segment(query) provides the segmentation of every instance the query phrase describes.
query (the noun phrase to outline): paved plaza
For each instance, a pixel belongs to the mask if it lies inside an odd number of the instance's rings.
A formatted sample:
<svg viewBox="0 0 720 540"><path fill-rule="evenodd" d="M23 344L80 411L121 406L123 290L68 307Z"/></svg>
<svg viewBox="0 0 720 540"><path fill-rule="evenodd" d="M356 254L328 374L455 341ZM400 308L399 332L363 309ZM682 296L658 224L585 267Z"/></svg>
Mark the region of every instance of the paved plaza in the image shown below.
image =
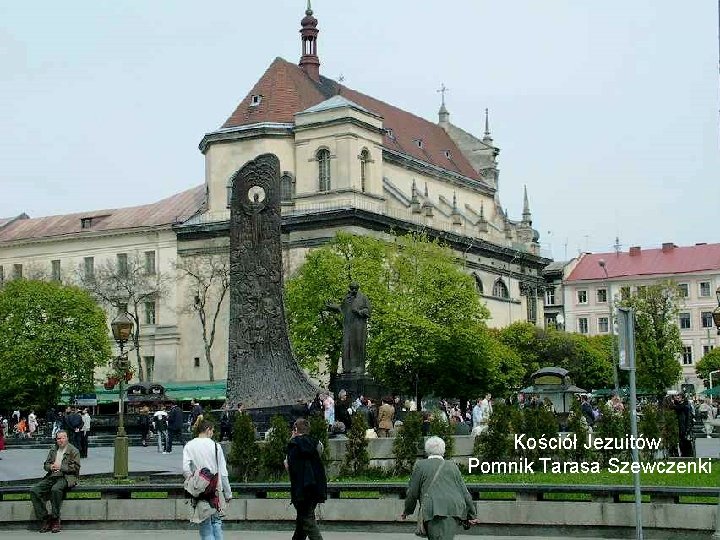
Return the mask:
<svg viewBox="0 0 720 540"><path fill-rule="evenodd" d="M105 540L126 540L129 536L134 540L152 539L167 535L171 533L174 540L197 540L198 536L197 530L168 530L146 531L132 530L131 535L125 530L80 530L67 528L61 533L66 535L70 534L74 540L97 539L100 535ZM366 531L346 532L322 531L325 540L367 540L370 533L374 540L410 540L419 538L413 534L407 533L378 533ZM257 540L287 540L292 535L292 531L253 531L225 530L224 537L228 539ZM565 536L561 537L533 536L514 537L502 536L488 536L484 535L477 537L487 540L575 540L571 537ZM37 537L38 533L31 531L24 531L2 530L2 540L12 540ZM594 540L585 536L582 540Z"/></svg>
<svg viewBox="0 0 720 540"><path fill-rule="evenodd" d="M34 480L44 476L43 463L47 456L48 449L30 449L14 448L0 452L0 481L25 480ZM171 454L165 455L158 452L155 446L141 447L131 446L129 450L129 470L134 472L182 474L182 446L176 446ZM87 458L83 458L81 468L81 478L87 475L112 473L113 469L113 447L90 447Z"/></svg>

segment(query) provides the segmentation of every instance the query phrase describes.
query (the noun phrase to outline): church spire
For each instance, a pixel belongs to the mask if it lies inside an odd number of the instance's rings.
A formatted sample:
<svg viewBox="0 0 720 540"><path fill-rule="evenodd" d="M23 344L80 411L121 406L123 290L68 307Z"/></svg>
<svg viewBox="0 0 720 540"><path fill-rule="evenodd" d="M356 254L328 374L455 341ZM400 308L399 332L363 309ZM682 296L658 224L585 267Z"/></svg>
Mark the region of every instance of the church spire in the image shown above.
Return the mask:
<svg viewBox="0 0 720 540"><path fill-rule="evenodd" d="M485 110L485 130L483 140L483 142L490 144L494 141L493 140L491 136L489 124L489 112L487 107Z"/></svg>
<svg viewBox="0 0 720 540"><path fill-rule="evenodd" d="M441 94L441 104L438 115L439 115L439 123L441 126L449 123L449 113L446 108L445 103L445 93L450 90L442 83L440 88L436 91Z"/></svg>
<svg viewBox="0 0 720 540"><path fill-rule="evenodd" d="M532 226L532 219L529 204L526 185L524 185L524 190L523 209L522 218L523 224L527 224L528 226Z"/></svg>
<svg viewBox="0 0 720 540"><path fill-rule="evenodd" d="M302 55L298 64L304 72L315 81L320 81L319 69L320 63L317 53L317 38L319 31L317 28L318 20L313 16L313 12L310 0L308 0L304 18L301 21L301 29L300 31L302 43Z"/></svg>

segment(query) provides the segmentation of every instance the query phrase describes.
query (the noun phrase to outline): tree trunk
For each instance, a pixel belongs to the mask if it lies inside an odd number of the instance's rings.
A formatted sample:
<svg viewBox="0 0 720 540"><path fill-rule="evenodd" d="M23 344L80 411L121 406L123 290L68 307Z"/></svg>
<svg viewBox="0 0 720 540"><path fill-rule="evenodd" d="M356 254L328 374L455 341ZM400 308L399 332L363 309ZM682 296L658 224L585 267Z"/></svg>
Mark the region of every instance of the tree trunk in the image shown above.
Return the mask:
<svg viewBox="0 0 720 540"><path fill-rule="evenodd" d="M211 356L211 352L210 347L206 342L205 347L205 351L206 359L208 366L208 373L210 382L215 380L214 373L214 365Z"/></svg>

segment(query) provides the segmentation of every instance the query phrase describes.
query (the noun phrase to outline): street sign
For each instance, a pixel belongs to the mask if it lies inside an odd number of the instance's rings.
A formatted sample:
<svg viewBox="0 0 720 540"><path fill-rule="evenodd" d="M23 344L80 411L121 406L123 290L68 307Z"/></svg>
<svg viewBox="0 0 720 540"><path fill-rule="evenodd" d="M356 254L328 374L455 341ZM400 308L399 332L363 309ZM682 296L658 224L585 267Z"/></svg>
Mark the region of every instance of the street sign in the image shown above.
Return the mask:
<svg viewBox="0 0 720 540"><path fill-rule="evenodd" d="M618 336L619 352L618 365L620 369L627 370L633 369L635 366L634 311L630 308L618 307L617 310Z"/></svg>

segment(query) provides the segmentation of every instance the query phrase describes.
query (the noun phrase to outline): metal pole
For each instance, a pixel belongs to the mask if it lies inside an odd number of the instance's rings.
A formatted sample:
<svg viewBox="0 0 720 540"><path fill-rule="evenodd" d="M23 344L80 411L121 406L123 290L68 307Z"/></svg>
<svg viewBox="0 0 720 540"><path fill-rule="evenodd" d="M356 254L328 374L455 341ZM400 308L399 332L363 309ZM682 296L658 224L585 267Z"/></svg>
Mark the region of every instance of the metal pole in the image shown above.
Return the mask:
<svg viewBox="0 0 720 540"><path fill-rule="evenodd" d="M613 313L613 300L611 284L608 276L607 269L603 265L603 269L605 273L608 298L609 312L609 328L611 337L612 347L613 380L615 393L619 395L619 381L617 361L618 357L618 353L617 342L615 334L615 329Z"/></svg>
<svg viewBox="0 0 720 540"><path fill-rule="evenodd" d="M125 382L124 373L119 382L119 411L118 428L114 444L114 477L117 479L123 479L128 477L128 439L125 431L124 422L124 392ZM125 366L123 347L123 343L119 342L120 351L119 366Z"/></svg>
<svg viewBox="0 0 720 540"><path fill-rule="evenodd" d="M638 434L637 423L636 381L636 373L634 355L630 364L629 375L630 397L630 408L631 434L636 441ZM636 527L636 540L643 540L642 515L642 504L639 472L634 472L633 476L635 503ZM639 463L639 453L636 445L633 445L632 454L633 463ZM629 342L629 349L634 351L634 332L629 332L628 338Z"/></svg>

